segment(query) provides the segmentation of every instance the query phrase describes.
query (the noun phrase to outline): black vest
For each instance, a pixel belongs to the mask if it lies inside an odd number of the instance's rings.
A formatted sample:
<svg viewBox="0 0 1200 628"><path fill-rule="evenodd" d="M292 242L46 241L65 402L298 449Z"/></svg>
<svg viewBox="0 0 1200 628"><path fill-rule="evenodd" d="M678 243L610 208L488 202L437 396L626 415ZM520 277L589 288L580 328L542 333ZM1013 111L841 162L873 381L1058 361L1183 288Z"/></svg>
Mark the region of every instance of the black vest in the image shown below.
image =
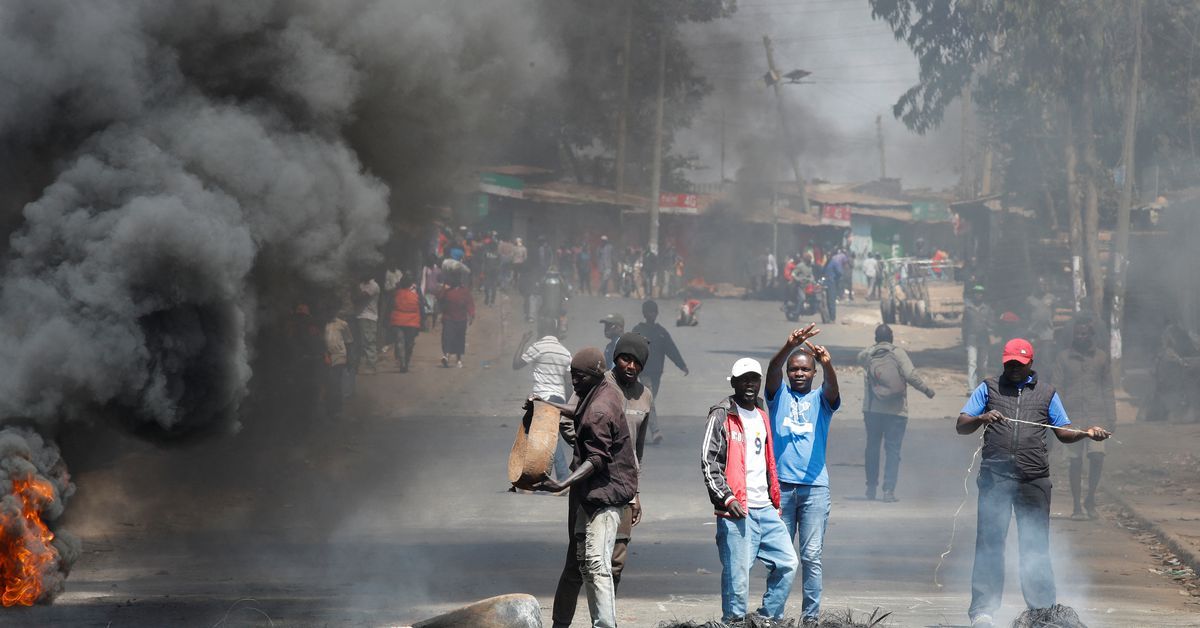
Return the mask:
<svg viewBox="0 0 1200 628"><path fill-rule="evenodd" d="M1023 479L1035 479L1049 477L1049 467L1045 440L1047 428L1006 421L987 425L984 432L983 463L993 471ZM1038 383L1035 372L1030 382L1019 388L1001 377L992 377L985 380L988 393L988 400L985 411L997 410L1006 418L1045 424L1050 424L1049 405L1056 391L1052 385Z"/></svg>

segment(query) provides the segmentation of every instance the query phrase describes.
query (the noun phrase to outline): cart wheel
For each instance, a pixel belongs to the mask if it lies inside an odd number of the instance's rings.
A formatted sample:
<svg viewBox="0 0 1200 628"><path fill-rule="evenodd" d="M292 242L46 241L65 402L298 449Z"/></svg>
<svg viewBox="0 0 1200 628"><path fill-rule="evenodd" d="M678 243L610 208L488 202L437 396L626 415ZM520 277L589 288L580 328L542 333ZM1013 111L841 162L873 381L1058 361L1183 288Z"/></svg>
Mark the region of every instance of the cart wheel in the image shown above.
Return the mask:
<svg viewBox="0 0 1200 628"><path fill-rule="evenodd" d="M881 299L880 306L881 319L886 324L893 325L896 321L896 305L894 299L890 298Z"/></svg>
<svg viewBox="0 0 1200 628"><path fill-rule="evenodd" d="M901 325L905 325L909 324L909 310L908 303L906 300L898 302L897 311L897 317Z"/></svg>

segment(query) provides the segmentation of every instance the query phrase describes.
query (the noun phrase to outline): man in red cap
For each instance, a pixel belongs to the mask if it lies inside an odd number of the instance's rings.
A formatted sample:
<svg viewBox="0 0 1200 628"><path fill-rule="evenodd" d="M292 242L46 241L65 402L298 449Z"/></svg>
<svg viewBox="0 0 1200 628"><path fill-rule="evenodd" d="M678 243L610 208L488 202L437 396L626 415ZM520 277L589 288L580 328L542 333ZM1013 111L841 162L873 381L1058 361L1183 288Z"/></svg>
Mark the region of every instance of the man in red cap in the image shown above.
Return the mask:
<svg viewBox="0 0 1200 628"><path fill-rule="evenodd" d="M1007 341L1003 351L1004 372L1001 376L988 378L976 388L958 418L956 428L959 434L972 434L984 425L981 463L977 483L979 493L976 547L972 579L972 600L968 611L973 627L993 627L993 615L1001 603L1004 581L1004 547L1010 520L1015 510L1019 536L1020 577L1024 599L1029 609L1044 609L1056 605L1056 593L1049 553L1049 514L1051 486L1045 436L1046 429L1052 429L1059 442L1070 443L1087 438L1102 442L1112 434L1101 427L1091 427L1086 430L1066 429L1071 424L1057 392L1049 383L1040 383L1033 369L1034 349L1026 339L1017 338Z"/></svg>

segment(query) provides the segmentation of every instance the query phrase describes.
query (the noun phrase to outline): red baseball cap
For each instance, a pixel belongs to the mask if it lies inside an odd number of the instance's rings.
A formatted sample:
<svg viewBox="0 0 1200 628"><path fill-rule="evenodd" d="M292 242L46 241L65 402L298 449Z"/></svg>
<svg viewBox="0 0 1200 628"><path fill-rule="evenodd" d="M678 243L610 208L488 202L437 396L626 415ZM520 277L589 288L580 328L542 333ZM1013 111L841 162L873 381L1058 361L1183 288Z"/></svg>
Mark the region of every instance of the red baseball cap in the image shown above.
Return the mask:
<svg viewBox="0 0 1200 628"><path fill-rule="evenodd" d="M1015 338L1008 341L1005 345L1003 351L1002 362L1006 362L1014 360L1023 364L1028 364L1033 360L1034 352L1032 345L1027 340L1020 338Z"/></svg>

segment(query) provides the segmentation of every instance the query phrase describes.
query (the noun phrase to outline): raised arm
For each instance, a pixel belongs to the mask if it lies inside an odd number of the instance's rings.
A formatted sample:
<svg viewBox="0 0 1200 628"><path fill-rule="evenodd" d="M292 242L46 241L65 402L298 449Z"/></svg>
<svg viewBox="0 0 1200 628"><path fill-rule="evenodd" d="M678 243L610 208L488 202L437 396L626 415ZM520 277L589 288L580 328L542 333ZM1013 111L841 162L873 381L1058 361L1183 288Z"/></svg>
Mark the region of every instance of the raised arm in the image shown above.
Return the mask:
<svg viewBox="0 0 1200 628"><path fill-rule="evenodd" d="M840 398L840 390L835 370L832 364L831 354L823 345L815 345L809 342L805 342L805 345L812 351L813 355L822 366L824 378L822 388L825 399L829 405L834 406Z"/></svg>
<svg viewBox="0 0 1200 628"><path fill-rule="evenodd" d="M802 329L796 329L790 334L782 347L769 362L765 385L765 391L768 399L774 399L782 384L783 378L783 369L786 361L793 351L802 345L809 339L818 334L820 330L815 328L815 323L811 323Z"/></svg>

